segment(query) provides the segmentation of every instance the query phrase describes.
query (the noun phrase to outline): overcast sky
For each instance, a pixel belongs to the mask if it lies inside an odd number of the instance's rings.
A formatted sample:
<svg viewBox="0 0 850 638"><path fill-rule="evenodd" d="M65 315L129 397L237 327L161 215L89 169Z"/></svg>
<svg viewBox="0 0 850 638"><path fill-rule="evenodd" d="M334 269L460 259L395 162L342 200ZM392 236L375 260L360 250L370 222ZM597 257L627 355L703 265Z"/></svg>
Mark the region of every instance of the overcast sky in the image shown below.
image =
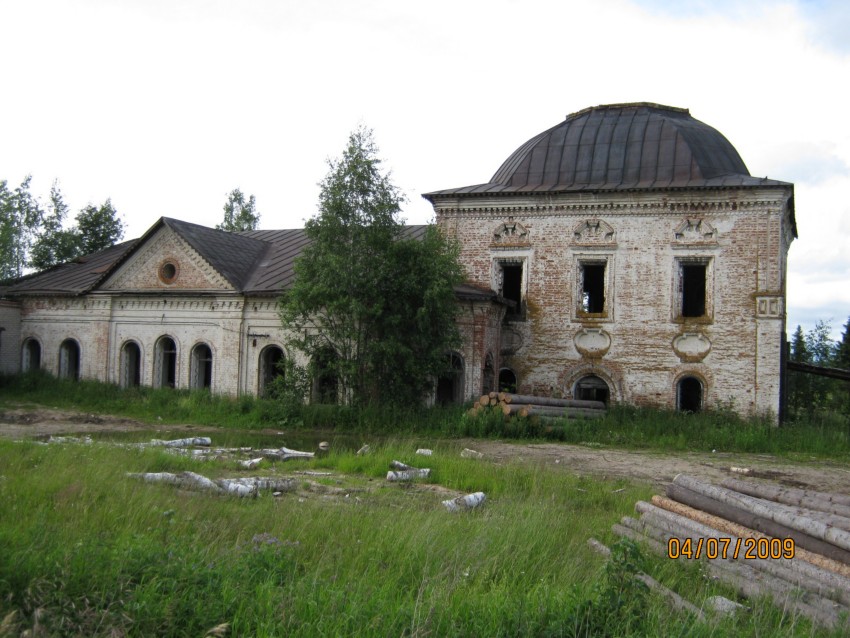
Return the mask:
<svg viewBox="0 0 850 638"><path fill-rule="evenodd" d="M0 176L13 186L32 173L33 191L45 201L55 178L72 210L111 198L127 225L127 238L138 237L162 215L212 226L220 222L227 192L237 187L256 197L262 228L297 228L315 212L319 182L327 171L326 158L340 155L350 132L361 123L373 128L384 159L410 200L404 213L408 223L426 223L434 216L422 192L485 182L517 146L576 111L598 104L644 101L689 108L694 117L720 130L738 150L753 175L794 182L799 239L790 248L788 330L831 319L835 339L850 312L850 3L839 1L746 2L683 0L478 1L320 0L0 0L2 74Z"/></svg>

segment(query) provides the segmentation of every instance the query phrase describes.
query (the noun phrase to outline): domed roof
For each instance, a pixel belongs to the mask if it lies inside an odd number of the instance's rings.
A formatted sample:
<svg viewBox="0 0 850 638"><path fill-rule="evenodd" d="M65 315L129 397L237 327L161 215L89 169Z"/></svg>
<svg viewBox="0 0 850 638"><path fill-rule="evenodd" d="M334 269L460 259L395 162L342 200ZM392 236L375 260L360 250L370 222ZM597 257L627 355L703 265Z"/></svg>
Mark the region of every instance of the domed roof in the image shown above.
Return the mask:
<svg viewBox="0 0 850 638"><path fill-rule="evenodd" d="M778 181L752 177L737 151L721 133L691 116L688 110L648 103L633 103L591 107L570 115L561 123L527 141L508 158L486 184L430 193L425 195L581 191L771 185L785 184Z"/></svg>

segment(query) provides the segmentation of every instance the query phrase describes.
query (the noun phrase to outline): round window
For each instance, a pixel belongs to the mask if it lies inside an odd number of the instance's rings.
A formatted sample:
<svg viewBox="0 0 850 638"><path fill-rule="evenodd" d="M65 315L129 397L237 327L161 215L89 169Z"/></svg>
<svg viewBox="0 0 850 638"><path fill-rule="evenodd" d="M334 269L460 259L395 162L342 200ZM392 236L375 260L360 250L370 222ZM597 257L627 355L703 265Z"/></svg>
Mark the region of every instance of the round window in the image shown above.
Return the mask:
<svg viewBox="0 0 850 638"><path fill-rule="evenodd" d="M166 284L170 284L174 282L178 274L178 268L176 262L171 260L167 260L160 265L158 273L159 279Z"/></svg>

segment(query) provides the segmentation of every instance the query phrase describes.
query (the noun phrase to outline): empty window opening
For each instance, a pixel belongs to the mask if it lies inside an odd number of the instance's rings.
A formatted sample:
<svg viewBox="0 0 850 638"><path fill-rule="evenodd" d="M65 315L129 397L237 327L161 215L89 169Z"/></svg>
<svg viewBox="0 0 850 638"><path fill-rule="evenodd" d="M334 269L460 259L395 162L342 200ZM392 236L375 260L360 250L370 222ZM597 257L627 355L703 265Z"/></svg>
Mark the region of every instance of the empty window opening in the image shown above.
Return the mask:
<svg viewBox="0 0 850 638"><path fill-rule="evenodd" d="M121 377L120 381L122 387L135 387L141 385L141 352L139 346L134 342L127 342L123 347L121 353Z"/></svg>
<svg viewBox="0 0 850 638"><path fill-rule="evenodd" d="M494 391L495 387L495 372L492 354L488 353L485 359L482 382L482 393L488 393Z"/></svg>
<svg viewBox="0 0 850 638"><path fill-rule="evenodd" d="M703 317L706 313L706 264L683 264L681 267L681 298L682 302L681 313L682 317Z"/></svg>
<svg viewBox="0 0 850 638"><path fill-rule="evenodd" d="M601 401L607 405L610 397L610 391L607 383L602 379L595 375L589 375L580 379L576 384L574 392L574 398L581 400Z"/></svg>
<svg viewBox="0 0 850 638"><path fill-rule="evenodd" d="M212 384L212 374L213 360L211 348L205 344L199 344L192 350L191 368L191 376L192 378L191 387L195 389L210 389Z"/></svg>
<svg viewBox="0 0 850 638"><path fill-rule="evenodd" d="M268 396L275 382L275 379L284 377L284 352L279 346L268 346L261 351L260 358L260 381L259 390L260 396Z"/></svg>
<svg viewBox="0 0 850 638"><path fill-rule="evenodd" d="M499 372L499 391L511 393L516 393L518 385L516 373L508 368L502 368Z"/></svg>
<svg viewBox="0 0 850 638"><path fill-rule="evenodd" d="M581 295L582 311L588 313L605 313L605 275L606 263L581 263L582 288Z"/></svg>
<svg viewBox="0 0 850 638"><path fill-rule="evenodd" d="M514 302L514 306L508 309L506 318L510 320L516 320L524 317L522 290L523 274L523 263L502 263L502 296L508 300Z"/></svg>
<svg viewBox="0 0 850 638"><path fill-rule="evenodd" d="M31 338L24 341L22 352L22 370L25 372L39 370L41 367L41 344L36 340Z"/></svg>
<svg viewBox="0 0 850 638"><path fill-rule="evenodd" d="M157 370L156 387L171 388L176 387L177 355L177 350L175 341L168 337L163 337L157 344Z"/></svg>
<svg viewBox="0 0 850 638"><path fill-rule="evenodd" d="M445 405L462 403L463 399L463 388L464 366L461 357L456 353L450 353L448 362L449 366L449 370L438 378L437 383L435 400L438 405Z"/></svg>
<svg viewBox="0 0 850 638"><path fill-rule="evenodd" d="M702 407L703 393L702 383L696 377L685 377L679 381L677 388L677 406L679 411L696 413L701 411Z"/></svg>
<svg viewBox="0 0 850 638"><path fill-rule="evenodd" d="M80 349L78 343L72 339L66 339L60 344L59 359L59 377L74 380L78 380L80 375Z"/></svg>
<svg viewBox="0 0 850 638"><path fill-rule="evenodd" d="M339 397L339 382L336 370L337 356L331 348L326 347L318 350L312 359L312 373L313 377L312 398L312 403L329 404L337 404Z"/></svg>

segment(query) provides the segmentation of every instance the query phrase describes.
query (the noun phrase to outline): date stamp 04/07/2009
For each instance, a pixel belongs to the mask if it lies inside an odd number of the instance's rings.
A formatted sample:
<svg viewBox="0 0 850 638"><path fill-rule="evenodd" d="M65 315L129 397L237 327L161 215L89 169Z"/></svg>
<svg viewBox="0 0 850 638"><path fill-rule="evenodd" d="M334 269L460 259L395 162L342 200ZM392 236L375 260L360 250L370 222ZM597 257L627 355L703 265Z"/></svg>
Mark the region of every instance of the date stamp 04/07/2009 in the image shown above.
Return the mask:
<svg viewBox="0 0 850 638"><path fill-rule="evenodd" d="M708 559L736 559L741 558L745 560L766 559L792 559L795 555L795 542L793 538L769 538L697 537L693 538L689 537L683 538L671 537L667 544L667 556L671 559L685 558L690 559L698 559L704 557Z"/></svg>

